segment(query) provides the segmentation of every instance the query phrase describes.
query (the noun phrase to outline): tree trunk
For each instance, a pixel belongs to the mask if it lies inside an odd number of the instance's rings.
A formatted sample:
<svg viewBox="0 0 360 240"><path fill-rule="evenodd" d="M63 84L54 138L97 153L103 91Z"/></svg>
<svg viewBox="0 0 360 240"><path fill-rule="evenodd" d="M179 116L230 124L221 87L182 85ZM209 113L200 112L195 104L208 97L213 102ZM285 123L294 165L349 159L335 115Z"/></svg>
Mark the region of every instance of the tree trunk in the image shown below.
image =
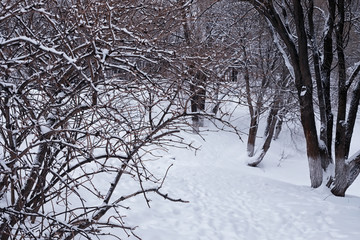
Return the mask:
<svg viewBox="0 0 360 240"><path fill-rule="evenodd" d="M191 112L196 114L192 118L194 132L199 132L199 127L203 127L203 119L199 113L205 110L206 81L207 77L206 74L199 69L197 67L194 63L189 63L190 74L192 75L192 79L190 83L190 90ZM191 36L192 34L189 21L191 14L191 10L189 6L182 8L182 16L184 37L187 47L192 47L193 43ZM181 1L180 4L185 7L186 1Z"/></svg>
<svg viewBox="0 0 360 240"><path fill-rule="evenodd" d="M329 114L329 109L331 111L331 103L327 101L327 97L330 93L330 88L328 87L330 79L330 75L322 74L322 72L327 72L331 68L332 56L332 43L331 39L332 27L328 27L328 33L326 34L327 38L327 42L324 41L324 48L329 50L331 52L326 52L324 59L329 62L325 65L321 65L320 61L320 54L319 49L317 43L316 35L314 27L314 18L313 14L314 8L314 0L309 0L309 7L307 15L308 16L309 34L311 45L313 59L314 73L315 78L317 87L317 93L319 108L321 125L319 138L323 143L320 150L321 152L322 168L326 171L327 168L332 161L331 155L332 133L332 121L331 114ZM333 19L332 12L329 17L328 22Z"/></svg>
<svg viewBox="0 0 360 240"><path fill-rule="evenodd" d="M203 117L202 119L200 112L205 111L206 85L206 75L200 70L196 70L196 73L194 77L192 82L190 83L191 99L191 112L197 114L192 117L193 122L193 126L196 132L200 131L199 130L199 127L203 127L204 123Z"/></svg>
<svg viewBox="0 0 360 240"><path fill-rule="evenodd" d="M281 116L279 116L279 120L277 122L274 135L273 140L277 140L279 137L280 133L282 129L282 127L283 121Z"/></svg>
<svg viewBox="0 0 360 240"><path fill-rule="evenodd" d="M333 39L332 35L333 35L335 16L336 8L336 1L332 0L328 0L329 11L329 15L326 24L326 30L325 35L323 43L323 59L321 67L321 74L323 86L324 93L325 109L326 119L327 121L325 126L327 130L327 137L326 135L327 143L327 149L330 158L332 153L333 127L334 119L332 111L331 103L330 88L330 83L332 67L333 59ZM332 164L332 159L329 160Z"/></svg>
<svg viewBox="0 0 360 240"><path fill-rule="evenodd" d="M247 152L249 157L253 157L254 155L255 145L257 132L258 130L258 115L256 109L255 111L251 117L250 124L248 140L247 145Z"/></svg>
<svg viewBox="0 0 360 240"><path fill-rule="evenodd" d="M273 105L270 109L268 117L267 116L267 121L264 133L264 136L267 136L269 133L271 127L272 121L273 123L273 118L277 115L278 109L275 108L273 103Z"/></svg>
<svg viewBox="0 0 360 240"><path fill-rule="evenodd" d="M309 63L308 50L308 44L305 26L303 9L300 2L294 0L294 14L297 36L298 34L298 52L297 59L293 59L295 74L295 79L300 105L301 121L306 141L307 152L311 183L311 187L316 188L322 184L323 176L323 170L321 164L321 156L317 134L313 103L313 89L312 80Z"/></svg>
<svg viewBox="0 0 360 240"><path fill-rule="evenodd" d="M270 147L273 138L275 127L277 122L277 118L278 106L274 106L273 108L274 110L269 117L270 118L271 118L268 128L268 132L267 133L266 138L262 147L260 155L257 157L256 161L250 163L247 165L254 167L258 166L265 156Z"/></svg>
<svg viewBox="0 0 360 240"><path fill-rule="evenodd" d="M336 50L338 58L338 111L336 125L335 148L335 177L334 186L332 190L333 194L339 196L344 196L347 189L349 187L348 182L349 169L346 163L348 156L349 150L348 145L346 142L346 134L348 127L346 121L347 97L347 93L348 89L346 85L346 67L344 49L344 19L345 15L344 6L344 0L339 0L338 3L339 22L337 23L336 34Z"/></svg>
<svg viewBox="0 0 360 240"><path fill-rule="evenodd" d="M234 67L232 67L230 71L231 71L230 74L231 74L230 77L230 81L233 82L237 82L238 74L238 70Z"/></svg>

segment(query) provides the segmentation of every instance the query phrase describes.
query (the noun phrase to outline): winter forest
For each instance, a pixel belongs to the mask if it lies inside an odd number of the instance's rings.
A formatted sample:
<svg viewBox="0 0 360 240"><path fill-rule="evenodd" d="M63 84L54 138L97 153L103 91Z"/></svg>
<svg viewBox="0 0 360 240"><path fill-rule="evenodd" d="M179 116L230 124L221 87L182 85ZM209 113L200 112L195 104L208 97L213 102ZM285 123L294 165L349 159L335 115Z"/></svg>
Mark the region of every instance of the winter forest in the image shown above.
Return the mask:
<svg viewBox="0 0 360 240"><path fill-rule="evenodd" d="M360 188L355 196L347 194L360 173L359 116L360 86L360 1L354 0L0 0L0 240L23 239L211 239L357 239L360 233L355 223L360 221Z"/></svg>

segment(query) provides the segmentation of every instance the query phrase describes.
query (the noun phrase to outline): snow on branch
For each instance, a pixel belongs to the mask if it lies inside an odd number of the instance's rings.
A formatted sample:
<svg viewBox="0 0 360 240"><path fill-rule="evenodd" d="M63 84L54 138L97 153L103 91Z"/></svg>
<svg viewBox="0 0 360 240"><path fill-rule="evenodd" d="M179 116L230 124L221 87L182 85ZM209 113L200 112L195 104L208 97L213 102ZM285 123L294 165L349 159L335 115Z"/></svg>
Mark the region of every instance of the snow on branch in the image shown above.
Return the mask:
<svg viewBox="0 0 360 240"><path fill-rule="evenodd" d="M360 62L358 62L356 63L348 70L352 72L350 73L348 83L346 85L348 89L351 86L355 79L358 75L360 71Z"/></svg>
<svg viewBox="0 0 360 240"><path fill-rule="evenodd" d="M25 42L29 43L33 45L46 52L63 57L67 62L68 64L72 64L73 65L76 63L77 59L71 57L66 54L65 52L59 51L54 48L47 47L42 44L38 41L34 39L30 38L26 36L21 36L13 38L7 40L2 39L2 41L0 41L0 47L12 44L12 43Z"/></svg>
<svg viewBox="0 0 360 240"><path fill-rule="evenodd" d="M270 29L270 31L274 40L274 42L284 60L286 66L289 71L290 74L293 80L295 78L294 71L293 67L287 54L284 48L281 46L279 38L273 26L268 21L268 25Z"/></svg>

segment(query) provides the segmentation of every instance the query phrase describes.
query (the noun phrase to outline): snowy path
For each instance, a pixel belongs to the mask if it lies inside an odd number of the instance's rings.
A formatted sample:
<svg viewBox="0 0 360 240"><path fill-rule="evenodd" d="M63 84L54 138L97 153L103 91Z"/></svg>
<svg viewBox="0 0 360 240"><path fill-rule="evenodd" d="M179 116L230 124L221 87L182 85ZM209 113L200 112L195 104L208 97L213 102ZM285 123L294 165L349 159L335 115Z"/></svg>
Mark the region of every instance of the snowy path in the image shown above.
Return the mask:
<svg viewBox="0 0 360 240"><path fill-rule="evenodd" d="M214 139L204 145L203 151L196 157L191 153L184 152L175 161L165 186L172 196L179 197L191 201L187 204L169 202L157 197L152 197L151 209L146 208L144 201L140 198L133 202L133 210L128 213L127 223L141 225L136 231L144 240L240 240L244 239L261 240L268 240L291 239L298 240L339 239L354 240L360 238L359 222L360 218L360 197L336 198L327 193L325 189L315 190L305 186L299 186L270 179L258 169L249 168L240 160L235 148L231 151L225 152L221 150L233 143L231 139L219 142Z"/></svg>

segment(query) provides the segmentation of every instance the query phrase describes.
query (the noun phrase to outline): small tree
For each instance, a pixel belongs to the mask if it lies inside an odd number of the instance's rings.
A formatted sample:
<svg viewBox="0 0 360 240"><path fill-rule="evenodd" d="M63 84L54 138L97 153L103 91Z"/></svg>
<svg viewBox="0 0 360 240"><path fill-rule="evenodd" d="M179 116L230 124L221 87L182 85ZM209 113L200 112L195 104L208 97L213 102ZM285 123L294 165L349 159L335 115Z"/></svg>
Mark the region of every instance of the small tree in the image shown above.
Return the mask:
<svg viewBox="0 0 360 240"><path fill-rule="evenodd" d="M249 109L250 118L250 122L247 146L248 157L254 157L255 153L255 148L259 125L260 117L267 111L270 106L269 102L272 97L273 89L276 86L274 81L276 77L279 60L276 53L266 42L269 37L263 31L267 31L259 26L259 31L255 32L253 26L251 29L251 35L243 37L246 39L250 38L252 41L244 41L244 43L241 47L243 54L243 59L242 64L243 72L243 76L245 84L245 89L246 103Z"/></svg>

